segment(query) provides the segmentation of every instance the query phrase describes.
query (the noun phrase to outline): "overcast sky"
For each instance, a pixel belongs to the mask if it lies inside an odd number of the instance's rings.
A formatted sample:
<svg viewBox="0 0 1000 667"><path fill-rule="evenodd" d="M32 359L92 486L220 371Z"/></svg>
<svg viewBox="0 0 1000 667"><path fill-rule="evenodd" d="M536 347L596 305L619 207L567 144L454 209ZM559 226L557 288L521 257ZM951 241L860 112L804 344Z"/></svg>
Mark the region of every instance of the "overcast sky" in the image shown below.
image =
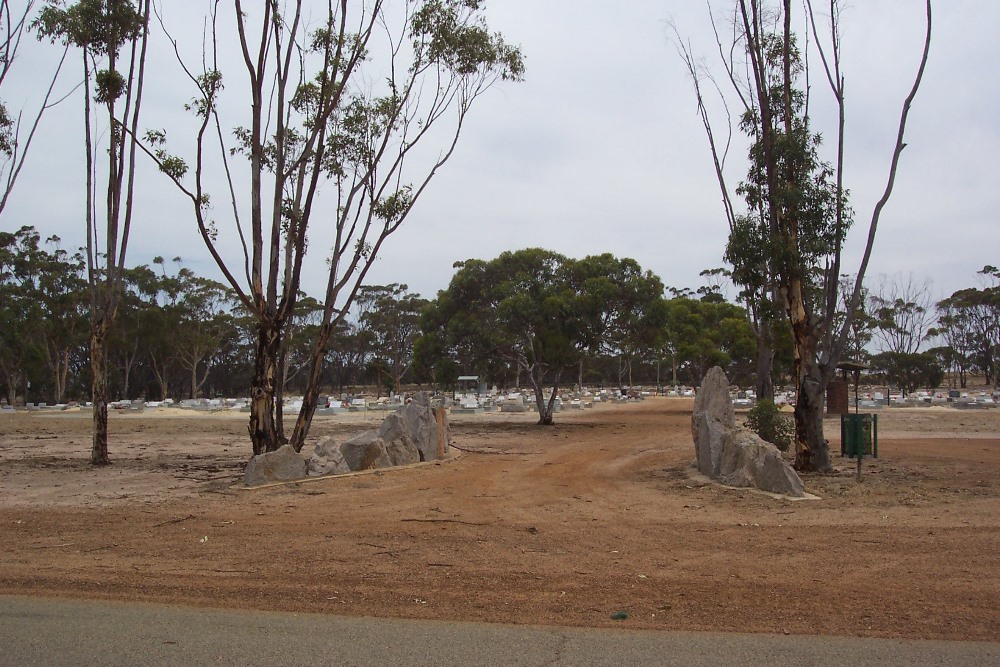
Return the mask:
<svg viewBox="0 0 1000 667"><path fill-rule="evenodd" d="M494 257L502 251L538 245L574 257L605 252L634 258L672 287L698 287L700 270L720 266L727 232L716 181L686 70L670 40L669 19L712 67L713 42L704 3L697 0L488 0L489 25L524 50L527 70L525 82L501 84L482 98L469 119L457 151L403 226L387 243L368 279L371 284L402 282L428 298L447 286L456 260ZM999 2L950 0L935 4L934 39L924 82L912 110L894 195L883 214L869 275L903 273L933 280L935 298L976 283L975 272L986 264L1000 264L1000 178L995 161L1000 152ZM915 0L866 0L851 2L843 18L848 125L847 176L858 225L850 236L845 271L854 273L872 209L885 185L901 104L912 82L923 38L923 2ZM51 112L0 224L7 231L29 223L45 234L59 234L68 248L84 243L80 104L72 100ZM148 263L156 255L179 256L199 274L218 276L196 232L189 205L159 174L143 172L137 205L137 224L129 249L129 265ZM56 48L29 44L1 94L11 107L32 103L31 87L48 73ZM193 95L162 49L155 65L164 72L153 79L146 103L147 118L166 119ZM832 108L824 82L815 79L812 106L815 126L833 141ZM170 0L167 19L175 26L198 26L203 2ZM323 258L316 251L304 271L303 290L318 296L325 281ZM731 158L733 183L745 169L740 150ZM74 58L61 86L66 90L79 67Z"/></svg>

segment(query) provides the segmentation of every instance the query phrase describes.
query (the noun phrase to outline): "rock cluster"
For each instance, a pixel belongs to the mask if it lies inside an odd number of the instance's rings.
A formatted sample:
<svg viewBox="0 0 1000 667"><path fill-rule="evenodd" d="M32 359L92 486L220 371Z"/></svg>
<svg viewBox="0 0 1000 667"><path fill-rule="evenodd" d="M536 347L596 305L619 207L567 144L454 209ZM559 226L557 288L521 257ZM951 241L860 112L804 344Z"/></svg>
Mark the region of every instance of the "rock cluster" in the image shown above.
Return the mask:
<svg viewBox="0 0 1000 667"><path fill-rule="evenodd" d="M696 397L692 417L692 432L696 453L698 471L724 484L735 486L755 487L770 492L797 497L805 495L801 479L775 446L762 440L758 435L736 424L727 377L721 368L713 367L706 375Z"/></svg>
<svg viewBox="0 0 1000 667"><path fill-rule="evenodd" d="M275 451L254 456L245 468L244 483L249 486L303 479L307 477L330 475L362 470L403 465L436 459L446 455L448 448L447 424L443 410L431 408L429 394L417 394L402 410L388 415L377 429L366 431L338 444L330 437L323 437L317 443L311 455L307 457L286 445Z"/></svg>

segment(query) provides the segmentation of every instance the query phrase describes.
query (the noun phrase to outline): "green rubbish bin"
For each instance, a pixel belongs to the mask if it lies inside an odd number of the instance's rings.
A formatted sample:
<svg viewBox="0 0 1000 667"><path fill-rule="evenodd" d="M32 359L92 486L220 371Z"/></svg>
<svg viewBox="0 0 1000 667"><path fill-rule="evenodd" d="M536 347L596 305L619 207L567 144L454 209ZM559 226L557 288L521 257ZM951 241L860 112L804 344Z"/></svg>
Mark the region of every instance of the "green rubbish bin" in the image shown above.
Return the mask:
<svg viewBox="0 0 1000 667"><path fill-rule="evenodd" d="M877 415L869 413L841 414L841 455L848 458L878 458L877 431Z"/></svg>

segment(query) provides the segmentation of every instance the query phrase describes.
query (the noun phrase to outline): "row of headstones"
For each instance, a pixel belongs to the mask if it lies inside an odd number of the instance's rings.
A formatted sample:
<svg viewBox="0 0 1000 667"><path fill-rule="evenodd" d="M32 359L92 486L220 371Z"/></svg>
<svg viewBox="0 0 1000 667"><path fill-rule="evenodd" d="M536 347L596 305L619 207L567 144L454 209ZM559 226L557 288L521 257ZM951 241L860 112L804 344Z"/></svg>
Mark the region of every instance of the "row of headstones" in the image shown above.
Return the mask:
<svg viewBox="0 0 1000 667"><path fill-rule="evenodd" d="M448 454L449 446L446 414L445 409L432 407L427 394L419 394L400 411L387 415L378 428L363 432L339 444L331 437L320 438L308 457L287 444L276 451L254 456L245 469L244 482L249 486L300 480L308 478L404 465L439 459Z"/></svg>

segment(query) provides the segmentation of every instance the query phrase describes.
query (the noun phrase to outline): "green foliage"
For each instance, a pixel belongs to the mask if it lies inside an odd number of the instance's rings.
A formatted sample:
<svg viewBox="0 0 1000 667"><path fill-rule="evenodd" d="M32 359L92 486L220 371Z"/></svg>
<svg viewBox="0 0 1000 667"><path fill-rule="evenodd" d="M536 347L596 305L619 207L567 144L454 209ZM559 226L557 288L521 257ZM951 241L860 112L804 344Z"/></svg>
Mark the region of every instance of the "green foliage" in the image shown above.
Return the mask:
<svg viewBox="0 0 1000 667"><path fill-rule="evenodd" d="M10 402L19 394L25 394L27 400L61 401L69 394L76 395L79 389L69 371L81 365L86 357L85 320L87 293L81 253L69 253L60 247L60 239L54 236L43 240L35 228L26 226L14 232L0 232L0 320L8 324L0 328L0 385L5 389L4 396Z"/></svg>
<svg viewBox="0 0 1000 667"><path fill-rule="evenodd" d="M410 34L415 55L414 67L418 68L431 64L441 64L460 75L471 75L486 69L496 69L503 80L520 80L524 73L523 60L519 50L504 43L501 35L491 35L482 19L470 20L481 7L482 2L470 0L427 0L413 15L410 25Z"/></svg>
<svg viewBox="0 0 1000 667"><path fill-rule="evenodd" d="M489 261L474 259L459 263L448 288L426 309L422 322L421 365L429 375L444 376L437 364L446 363L449 375L457 364L465 373L475 373L504 386L515 374L526 373L535 389L536 399L540 404L543 386L558 388L563 371L576 367L584 357L602 352L629 358L653 348L658 340L664 315L660 280L630 259L619 260L608 254L576 260L537 247L507 253Z"/></svg>
<svg viewBox="0 0 1000 667"><path fill-rule="evenodd" d="M782 70L783 40L777 35L766 35L764 41L768 109L771 128L762 128L763 114L754 107L742 116L741 127L752 141L748 177L736 188L747 204L747 213L737 216L726 249L725 258L733 267L733 282L753 291L770 288L779 277L786 281L794 277L802 279L817 289L815 268L822 265L824 258L833 255L845 237L851 222L846 192L839 203L844 213L842 220L837 220L838 196L832 165L819 159L820 135L812 133L805 110L805 94L789 86L789 104L786 108L784 75ZM793 80L802 73L802 62L793 37L789 50Z"/></svg>
<svg viewBox="0 0 1000 667"><path fill-rule="evenodd" d="M12 155L15 139L13 132L14 128L14 123L6 106L3 102L0 102L0 154L8 156Z"/></svg>
<svg viewBox="0 0 1000 667"><path fill-rule="evenodd" d="M414 356L414 342L420 331L420 318L422 310L428 302L417 294L409 293L407 285L394 283L386 286L362 286L357 297L359 334L364 337L369 354L369 369L375 373L377 382L396 392L400 391L403 378L411 368Z"/></svg>
<svg viewBox="0 0 1000 667"><path fill-rule="evenodd" d="M876 355L872 358L871 363L873 370L884 375L889 383L899 387L904 394L910 393L922 387L931 389L939 387L944 378L944 372L936 355L929 353L917 353L895 352L890 351Z"/></svg>
<svg viewBox="0 0 1000 667"><path fill-rule="evenodd" d="M62 0L48 0L31 27L37 32L39 39L64 42L88 50L96 57L107 56L115 58L123 45L141 36L145 29L143 16L130 0L80 0L64 10Z"/></svg>
<svg viewBox="0 0 1000 667"><path fill-rule="evenodd" d="M976 369L984 374L988 383L1000 384L1000 311L1000 273L995 267L988 265L978 273L987 284L980 288L967 288L959 290L937 304L937 325L930 333L941 337L953 351L952 360L963 379L967 370Z"/></svg>
<svg viewBox="0 0 1000 667"><path fill-rule="evenodd" d="M764 441L772 443L780 450L785 452L790 449L794 436L794 424L789 420L770 399L760 399L749 411L744 425L761 437Z"/></svg>
<svg viewBox="0 0 1000 667"><path fill-rule="evenodd" d="M756 351L755 335L743 309L733 304L719 300L708 294L706 299L695 299L688 296L678 296L666 301L666 321L663 331L663 348L666 356L672 357L673 364L686 377L689 384L698 384L710 367L719 365L735 383L746 383L752 376Z"/></svg>

